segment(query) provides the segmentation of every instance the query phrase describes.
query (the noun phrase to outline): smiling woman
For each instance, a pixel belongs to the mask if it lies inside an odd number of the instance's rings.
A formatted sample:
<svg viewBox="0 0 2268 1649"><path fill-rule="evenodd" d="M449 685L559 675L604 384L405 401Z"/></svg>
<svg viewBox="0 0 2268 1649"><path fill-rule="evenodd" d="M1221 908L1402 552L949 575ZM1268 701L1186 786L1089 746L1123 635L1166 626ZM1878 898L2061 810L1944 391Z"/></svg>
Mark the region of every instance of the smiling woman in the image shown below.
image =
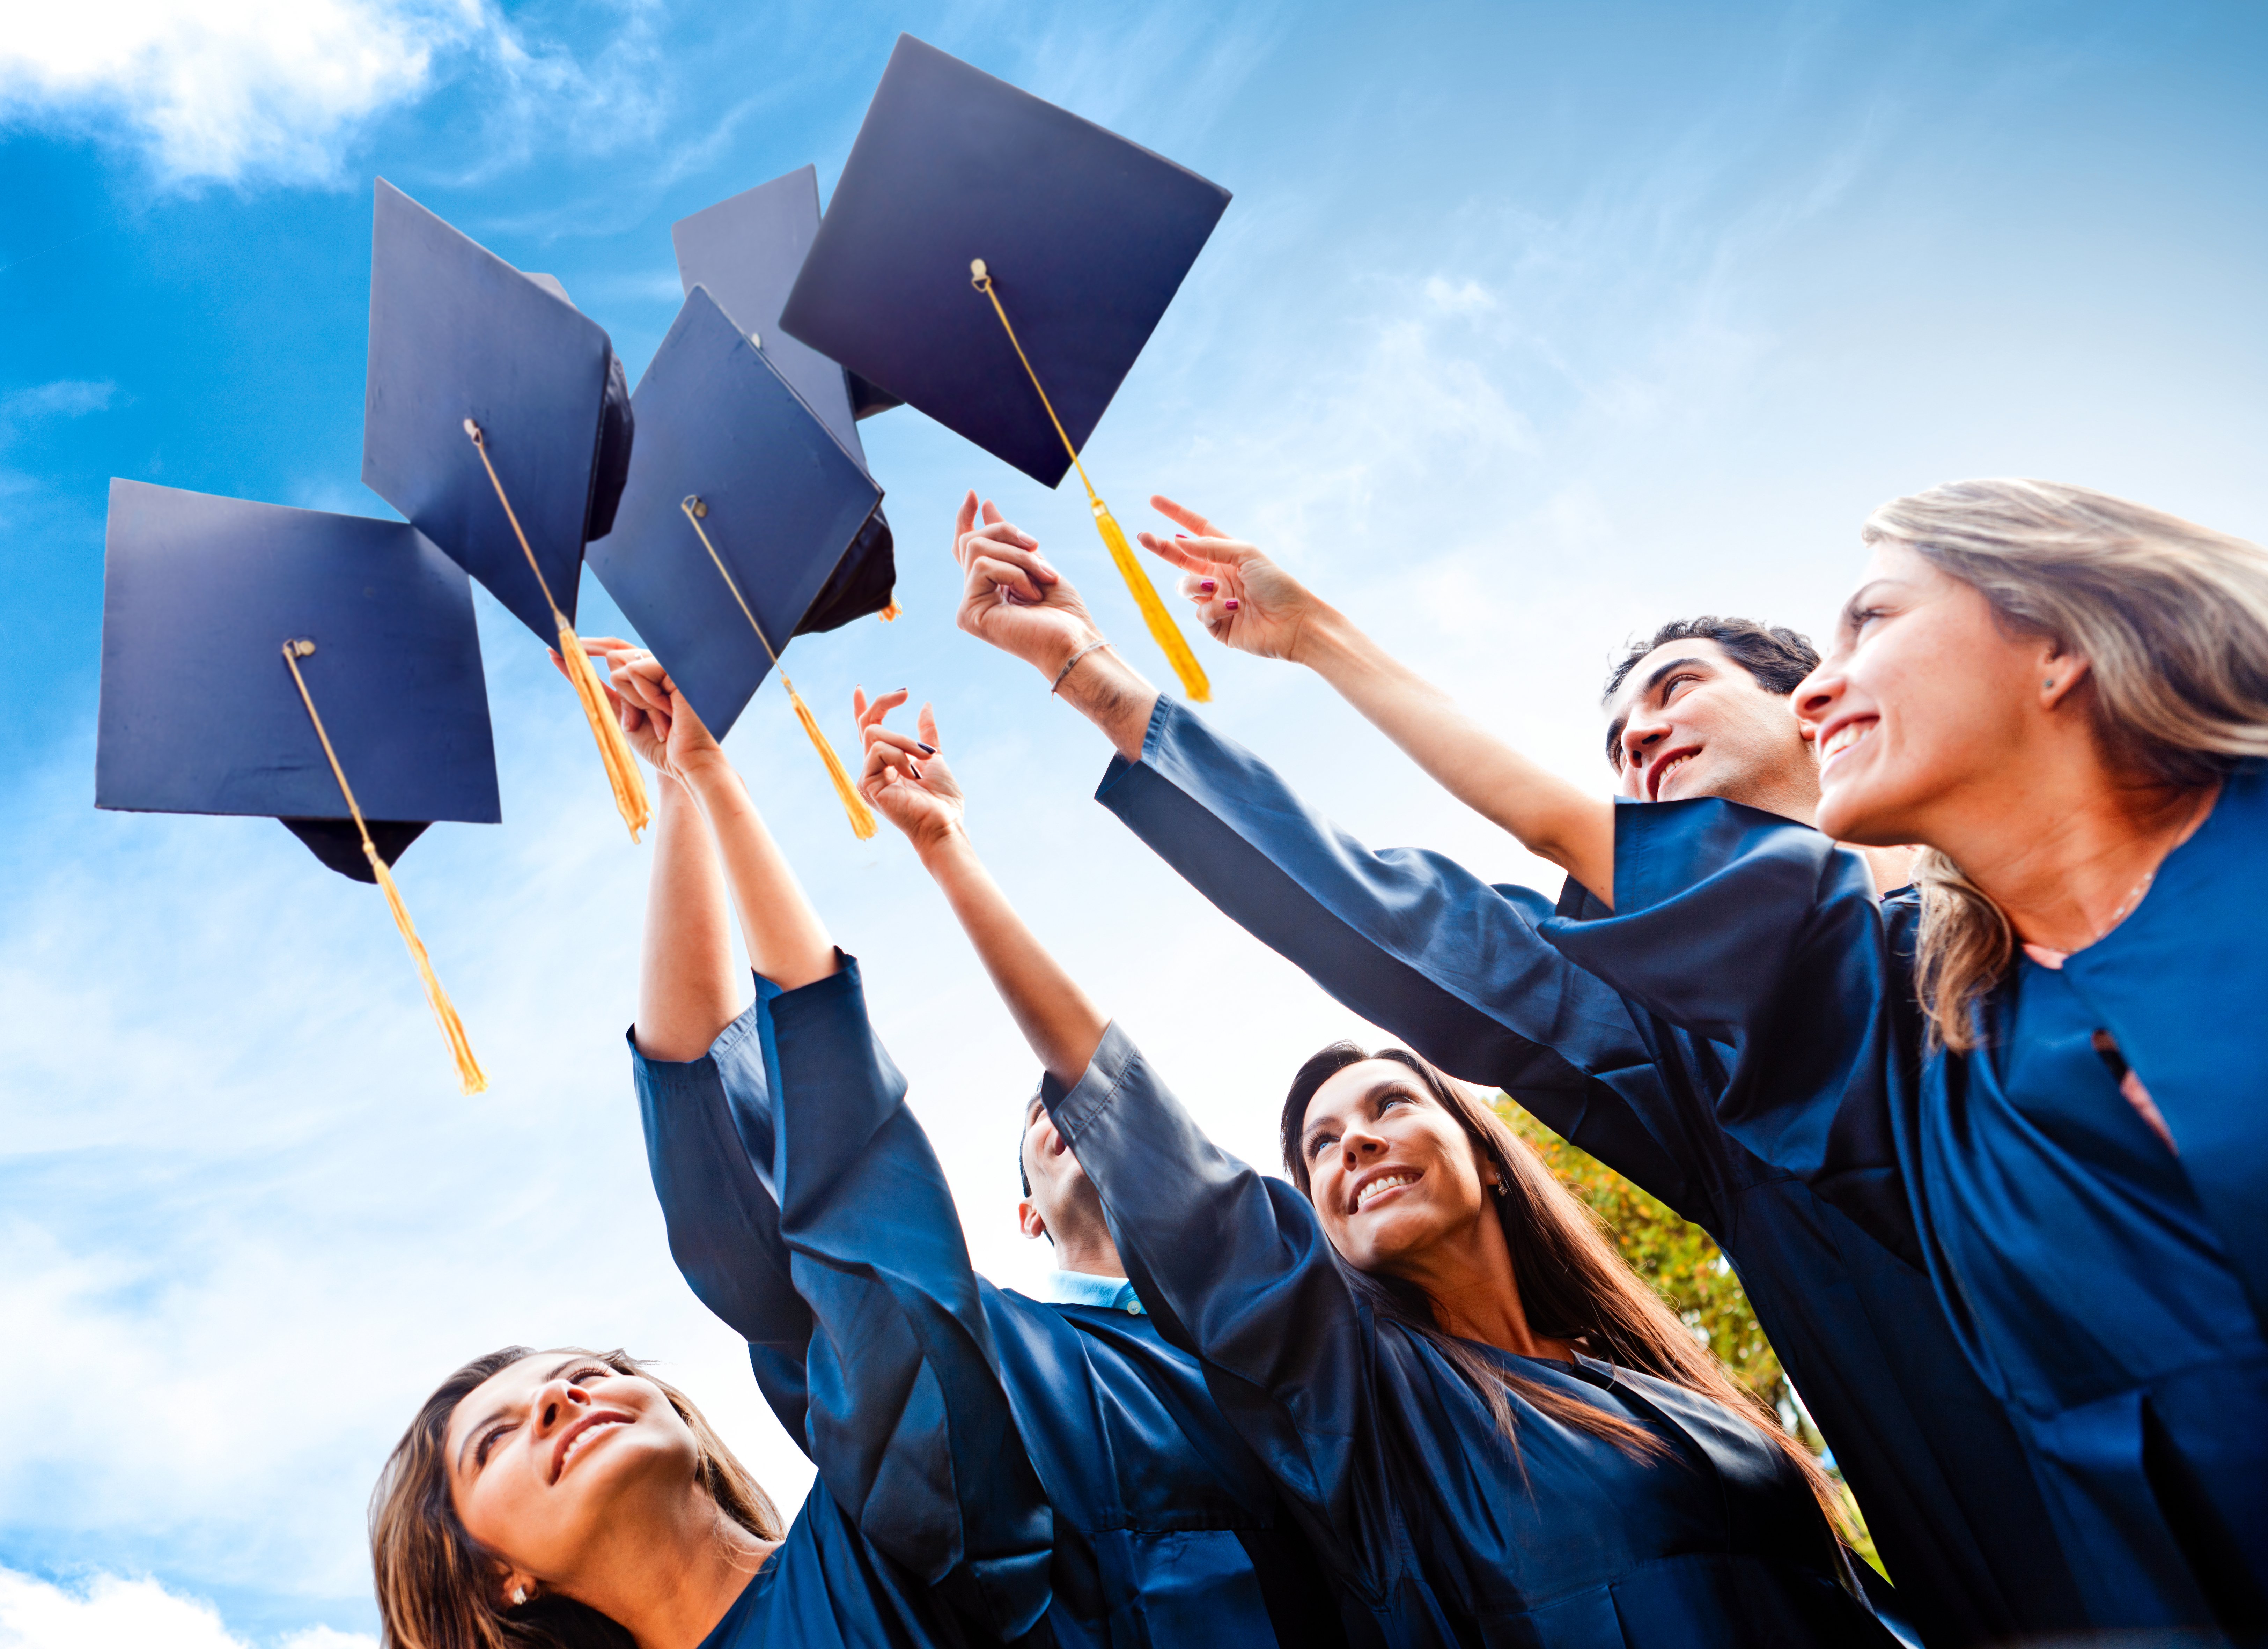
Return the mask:
<svg viewBox="0 0 2268 1649"><path fill-rule="evenodd" d="M1705 801L1617 814L1616 914L1547 929L1570 959L1689 1032L1737 1050L1722 1115L1737 1140L1928 1270L1950 1334L1981 1383L2001 1398L2094 1630L2207 1629L2243 1643L2268 1638L2268 1086L2258 1012L2268 988L2257 931L2268 872L2268 553L2244 541L2085 488L1993 479L1947 485L1883 505L1864 528L1874 553L1827 656L1795 695L1822 754L1818 832ZM1916 893L1878 902L1858 859L1828 840L1922 843Z"/></svg>
<svg viewBox="0 0 2268 1649"><path fill-rule="evenodd" d="M380 1608L389 1641L408 1649L449 1649L508 1643L540 1649L608 1649L635 1641L620 1621L646 1614L656 1589L705 1616L687 1641L696 1641L781 1539L783 1523L769 1498L685 1395L647 1373L626 1353L509 1347L473 1360L452 1374L428 1398L391 1457L372 1499L372 1550ZM653 1535L693 1536L684 1554L665 1554ZM688 1556L705 1586L688 1586L669 1556Z"/></svg>

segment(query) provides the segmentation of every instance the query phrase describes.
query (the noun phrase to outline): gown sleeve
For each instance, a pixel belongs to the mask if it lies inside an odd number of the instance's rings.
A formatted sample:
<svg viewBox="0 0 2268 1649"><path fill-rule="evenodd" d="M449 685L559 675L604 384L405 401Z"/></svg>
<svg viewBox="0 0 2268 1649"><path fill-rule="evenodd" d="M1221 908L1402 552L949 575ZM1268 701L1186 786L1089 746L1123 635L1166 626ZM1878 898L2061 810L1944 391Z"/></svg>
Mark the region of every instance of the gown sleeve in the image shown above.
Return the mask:
<svg viewBox="0 0 2268 1649"><path fill-rule="evenodd" d="M746 1337L768 1399L814 1460L828 1492L863 1537L1003 1639L1027 1632L1049 1607L1052 1517L1012 1419L949 1192L928 1142L902 1103L904 1083L868 1027L856 963L846 958L836 975L792 993L757 978L758 999L703 1060L676 1066L637 1060L650 1158L674 1255L700 1298Z"/></svg>
<svg viewBox="0 0 2268 1649"><path fill-rule="evenodd" d="M1356 1482L1356 1454L1371 1427L1374 1326L1306 1200L1286 1182L1263 1175L1213 1145L1162 1083L1125 1032L1112 1023L1079 1084L1067 1091L1050 1077L1042 1082L1043 1102L1098 1192L1130 1279L1165 1337L1206 1363L1208 1387L1290 1498L1305 1507L1307 1527L1328 1528L1339 1549L1326 1559L1366 1573L1387 1558L1395 1542L1366 1527Z"/></svg>
<svg viewBox="0 0 2268 1649"><path fill-rule="evenodd" d="M1879 902L1865 860L1804 824L1719 799L1616 806L1615 911L1588 920L1553 917L1539 931L1572 962L1690 1034L1733 1046L1736 1064L1716 1106L1725 1130L1760 1158L1802 1178L1900 1254L1918 1264L1921 1252L1899 1162L1891 1109L1919 1061L1921 1025L1911 974L1911 898Z"/></svg>
<svg viewBox="0 0 2268 1649"><path fill-rule="evenodd" d="M652 1181L664 1216L672 1256L698 1299L746 1340L759 1388L784 1430L800 1444L806 1441L805 1360L812 1332L811 1307L795 1287L776 1198L768 1180L775 1146L771 1108L757 1027L757 1006L752 1004L699 1059L683 1063L651 1060L629 1039Z"/></svg>
<svg viewBox="0 0 2268 1649"><path fill-rule="evenodd" d="M1272 768L1161 695L1138 763L1113 759L1096 799L1230 918L1300 968L1337 1000L1455 1076L1501 1087L1546 1124L1687 1217L1707 1223L1714 1211L1707 1182L1645 1122L1667 1106L1647 1042L1622 997L1553 947L1538 931L1554 907L1529 887L1489 885L1447 857L1417 849L1370 850L1307 806Z"/></svg>

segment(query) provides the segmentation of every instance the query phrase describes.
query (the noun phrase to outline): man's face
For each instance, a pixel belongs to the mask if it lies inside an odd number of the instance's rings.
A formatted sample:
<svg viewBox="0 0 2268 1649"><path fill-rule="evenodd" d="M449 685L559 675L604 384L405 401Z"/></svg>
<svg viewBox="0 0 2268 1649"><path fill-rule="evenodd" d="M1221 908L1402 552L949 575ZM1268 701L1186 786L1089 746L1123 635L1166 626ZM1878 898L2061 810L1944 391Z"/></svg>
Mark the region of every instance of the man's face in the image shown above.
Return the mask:
<svg viewBox="0 0 2268 1649"><path fill-rule="evenodd" d="M1609 703L1609 758L1618 772L1621 794L1647 802L1703 796L1720 797L1808 822L1817 804L1817 767L1787 697L1773 693L1712 640L1698 639L1668 643L1646 655L1631 670Z"/></svg>

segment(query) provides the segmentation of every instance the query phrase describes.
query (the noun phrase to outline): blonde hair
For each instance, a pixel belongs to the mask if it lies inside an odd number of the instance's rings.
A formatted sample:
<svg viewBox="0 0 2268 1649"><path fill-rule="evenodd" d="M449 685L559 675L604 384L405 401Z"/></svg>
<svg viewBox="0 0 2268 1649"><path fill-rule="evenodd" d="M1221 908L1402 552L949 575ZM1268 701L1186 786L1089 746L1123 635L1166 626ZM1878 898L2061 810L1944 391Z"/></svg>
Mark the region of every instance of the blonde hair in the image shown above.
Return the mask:
<svg viewBox="0 0 2268 1649"><path fill-rule="evenodd" d="M2155 510L2083 488L2018 478L1956 482L1891 501L1876 510L1861 530L1864 542L1900 544L1980 593L2010 632L2046 637L2090 664L2086 704L2110 764L2150 782L2195 791L2217 784L2243 757L2268 755L2268 550ZM2014 954L2014 934L2005 916L1945 852L1926 848L1912 868L1922 904L1916 983L1933 1039L1959 1052L1978 1046L1978 1005L2005 975Z"/></svg>
<svg viewBox="0 0 2268 1649"><path fill-rule="evenodd" d="M446 1436L457 1405L491 1376L536 1351L512 1345L465 1364L431 1394L387 1460L372 1497L370 1523L374 1574L385 1649L612 1649L633 1645L630 1633L607 1616L562 1595L540 1595L517 1607L502 1603L494 1562L472 1539L456 1513L448 1478ZM779 1540L784 1528L776 1507L690 1401L623 1351L591 1352L556 1347L556 1354L601 1362L620 1373L643 1378L658 1387L696 1439L698 1482L727 1516L762 1540Z"/></svg>

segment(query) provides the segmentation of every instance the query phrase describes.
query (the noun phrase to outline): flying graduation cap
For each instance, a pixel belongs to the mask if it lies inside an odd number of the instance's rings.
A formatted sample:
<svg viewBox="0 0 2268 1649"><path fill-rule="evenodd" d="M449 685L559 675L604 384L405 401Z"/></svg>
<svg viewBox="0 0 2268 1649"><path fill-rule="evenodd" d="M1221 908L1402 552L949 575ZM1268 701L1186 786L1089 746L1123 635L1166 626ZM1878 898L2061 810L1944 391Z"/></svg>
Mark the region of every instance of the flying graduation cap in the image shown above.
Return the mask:
<svg viewBox="0 0 2268 1649"><path fill-rule="evenodd" d="M673 225L672 234L683 290L688 297L699 285L749 338L863 471L866 463L857 421L900 403L777 328L779 314L821 220L814 167L807 166L725 200ZM871 612L888 620L897 616L892 534L879 509L842 560L800 624L799 633L830 629Z"/></svg>
<svg viewBox="0 0 2268 1649"><path fill-rule="evenodd" d="M1191 699L1210 696L1204 673L1078 457L1228 203L1228 192L1164 158L907 35L901 35L781 317L781 329L1051 488L1076 467L1106 546Z"/></svg>
<svg viewBox="0 0 2268 1649"><path fill-rule="evenodd" d="M504 262L382 180L376 184L363 479L563 657L600 748L617 806L635 841L650 815L642 777L572 627L585 543L611 531L629 465L633 425L626 380L604 330L575 309L555 278L526 274Z"/></svg>
<svg viewBox="0 0 2268 1649"><path fill-rule="evenodd" d="M791 636L824 627L818 604L878 516L881 492L823 419L703 287L696 285L639 383L634 401L641 432L638 456L622 498L615 533L590 551L591 567L711 731L721 740L768 674L778 668L796 714L821 755L858 836L872 837L875 819L777 659Z"/></svg>
<svg viewBox="0 0 2268 1649"><path fill-rule="evenodd" d="M468 578L411 525L241 501L114 478L108 512L95 805L123 811L276 816L331 869L382 888L469 1094L488 1086L394 882L390 867L432 821L498 822L501 819L487 698Z"/></svg>

